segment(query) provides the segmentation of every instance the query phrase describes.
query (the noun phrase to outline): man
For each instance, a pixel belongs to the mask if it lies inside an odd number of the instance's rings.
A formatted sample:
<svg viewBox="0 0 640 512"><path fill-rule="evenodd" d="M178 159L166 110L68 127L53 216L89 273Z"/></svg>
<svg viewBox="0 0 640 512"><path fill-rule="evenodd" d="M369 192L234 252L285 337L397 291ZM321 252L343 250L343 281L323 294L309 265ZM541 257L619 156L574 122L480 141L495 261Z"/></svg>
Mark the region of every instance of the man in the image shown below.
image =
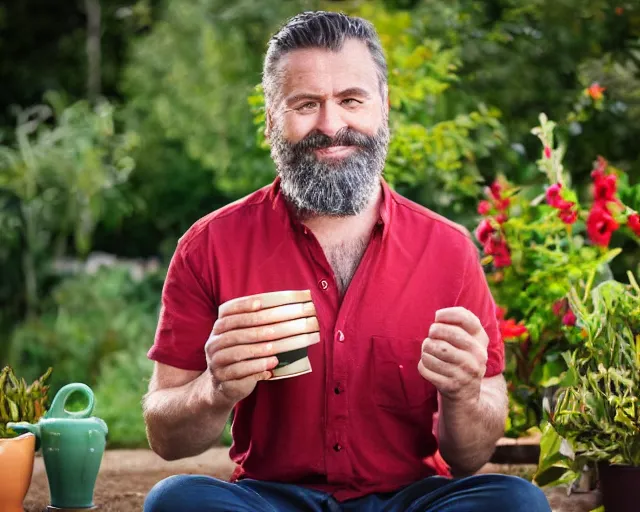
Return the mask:
<svg viewBox="0 0 640 512"><path fill-rule="evenodd" d="M239 465L230 483L204 476L174 476L157 484L146 499L146 512L342 510L435 511L550 511L543 493L525 480L501 475L470 476L487 462L504 427L507 409L502 344L496 324L495 308L473 243L462 228L392 192L381 177L389 140L386 62L377 36L370 22L333 13L317 12L297 15L270 41L263 76L267 113L267 132L279 177L269 186L200 220L181 238L171 263L163 293L163 306L155 341L148 356L157 363L144 404L149 443L166 460L196 455L211 447L220 436L230 413L234 413L232 457ZM261 309L260 293L282 290L309 290L317 323L311 330L304 322L280 322L283 308ZM313 372L287 379L270 381L284 340L307 348Z"/></svg>

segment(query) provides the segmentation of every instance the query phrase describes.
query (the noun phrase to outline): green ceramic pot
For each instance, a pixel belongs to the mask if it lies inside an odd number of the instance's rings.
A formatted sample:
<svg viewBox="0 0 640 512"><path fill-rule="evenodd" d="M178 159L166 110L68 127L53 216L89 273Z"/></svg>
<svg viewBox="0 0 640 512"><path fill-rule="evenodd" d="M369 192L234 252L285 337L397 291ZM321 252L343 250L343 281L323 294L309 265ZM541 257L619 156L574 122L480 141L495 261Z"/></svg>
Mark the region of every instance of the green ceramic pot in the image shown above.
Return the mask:
<svg viewBox="0 0 640 512"><path fill-rule="evenodd" d="M57 393L49 410L37 424L31 424L24 422L7 424L17 433L30 432L36 435L37 441L36 451L41 446L48 479L52 506L59 508L90 508L94 506L93 499L95 484L106 445L107 425L101 418L91 417L95 403L94 394L89 387L81 383L74 383L65 386ZM68 399L75 391L84 394L88 404L84 410L71 412L64 408Z"/></svg>

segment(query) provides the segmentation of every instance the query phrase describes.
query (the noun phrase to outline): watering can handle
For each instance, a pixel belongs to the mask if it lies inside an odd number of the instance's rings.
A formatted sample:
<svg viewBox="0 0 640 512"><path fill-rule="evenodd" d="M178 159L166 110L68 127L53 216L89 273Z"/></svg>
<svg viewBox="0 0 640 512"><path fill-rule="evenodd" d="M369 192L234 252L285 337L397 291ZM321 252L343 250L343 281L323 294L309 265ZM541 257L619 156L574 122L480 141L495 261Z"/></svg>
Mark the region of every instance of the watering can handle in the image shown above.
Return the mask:
<svg viewBox="0 0 640 512"><path fill-rule="evenodd" d="M90 417L93 411L95 403L94 394L90 387L82 383L71 383L61 388L55 396L52 404L46 415L47 418L63 418L80 419ZM86 408L80 411L68 411L64 408L68 399L74 392L79 392L84 395L88 403Z"/></svg>

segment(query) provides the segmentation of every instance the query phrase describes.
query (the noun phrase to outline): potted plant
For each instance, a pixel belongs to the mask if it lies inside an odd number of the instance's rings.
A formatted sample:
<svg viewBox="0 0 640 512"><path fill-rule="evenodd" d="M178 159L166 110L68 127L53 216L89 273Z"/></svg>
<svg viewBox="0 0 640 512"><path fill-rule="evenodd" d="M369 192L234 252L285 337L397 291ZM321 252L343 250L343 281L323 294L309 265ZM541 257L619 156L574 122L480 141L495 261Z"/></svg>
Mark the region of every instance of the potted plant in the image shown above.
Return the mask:
<svg viewBox="0 0 640 512"><path fill-rule="evenodd" d="M640 410L637 403L640 393L640 287L630 271L628 285L612 280L600 284L581 298L575 290L571 291L569 304L575 315L581 341L571 352L564 355L568 368L566 386L559 390L556 405L549 410L548 421L543 430L540 461L535 480L541 486L564 484L571 485L578 481L585 468L595 467L606 512L624 512L636 510L640 501Z"/></svg>
<svg viewBox="0 0 640 512"><path fill-rule="evenodd" d="M7 423L13 421L21 421L36 422L42 417L46 410L48 388L45 384L51 373L51 368L43 375L28 386L24 379L18 379L10 367L5 367L0 373L0 500L3 512L23 512L22 503L30 486L37 440L33 434L27 433L19 436L12 430L7 427Z"/></svg>

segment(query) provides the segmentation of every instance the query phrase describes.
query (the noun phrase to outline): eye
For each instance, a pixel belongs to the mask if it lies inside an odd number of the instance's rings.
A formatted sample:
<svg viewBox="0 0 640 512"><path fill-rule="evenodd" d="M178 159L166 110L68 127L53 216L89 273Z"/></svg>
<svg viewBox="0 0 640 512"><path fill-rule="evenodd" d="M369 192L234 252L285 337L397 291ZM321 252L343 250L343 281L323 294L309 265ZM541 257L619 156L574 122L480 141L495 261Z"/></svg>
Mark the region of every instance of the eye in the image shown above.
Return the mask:
<svg viewBox="0 0 640 512"><path fill-rule="evenodd" d="M355 107L362 103L362 102L354 98L346 98L340 103L343 105L349 107Z"/></svg>
<svg viewBox="0 0 640 512"><path fill-rule="evenodd" d="M300 106L295 108L296 111L303 112L309 112L315 110L318 106L318 102L312 101L304 104Z"/></svg>

